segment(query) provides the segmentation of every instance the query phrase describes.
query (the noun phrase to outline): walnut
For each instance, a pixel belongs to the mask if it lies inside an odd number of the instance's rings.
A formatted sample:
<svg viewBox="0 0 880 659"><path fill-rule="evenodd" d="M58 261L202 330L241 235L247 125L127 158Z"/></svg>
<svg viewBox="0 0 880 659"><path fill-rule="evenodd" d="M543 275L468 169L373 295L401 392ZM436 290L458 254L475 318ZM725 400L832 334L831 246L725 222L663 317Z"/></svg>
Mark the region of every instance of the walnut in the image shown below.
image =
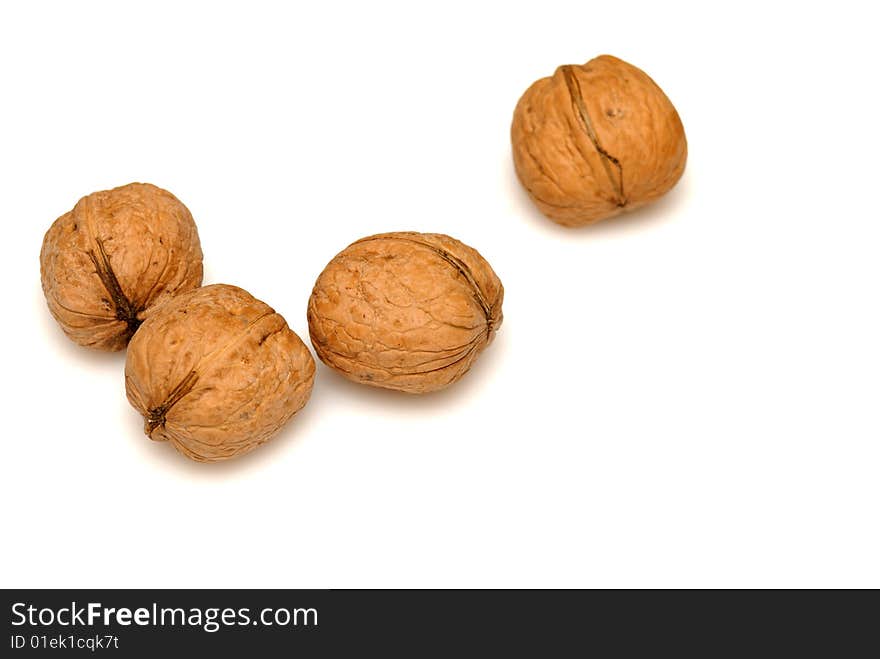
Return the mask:
<svg viewBox="0 0 880 659"><path fill-rule="evenodd" d="M130 402L145 418L144 432L153 440L170 442L187 457L206 462L227 459L250 451L269 439L306 404L311 392L315 369L314 361L308 349L278 313L240 288L219 283L179 295L155 311L135 334L129 346L125 369L126 392Z"/></svg>
<svg viewBox="0 0 880 659"><path fill-rule="evenodd" d="M641 70L612 56L602 55L582 65L559 66L553 76L536 81L522 96L515 109L511 130L514 164L519 179L540 210L553 221L566 226L589 224L647 204L670 190L680 178L685 168L687 148L683 126L673 105L656 83Z"/></svg>
<svg viewBox="0 0 880 659"><path fill-rule="evenodd" d="M40 256L42 287L51 312L67 336L78 344L104 350L122 350L142 321L159 305L178 293L199 287L202 280L202 253L196 226L188 209L171 193L149 184L133 183L112 190L96 192L79 200L72 210L56 220L45 235Z"/></svg>
<svg viewBox="0 0 880 659"><path fill-rule="evenodd" d="M338 254L326 267L316 282L308 306L308 321L311 340L318 356L326 364L355 382L412 393L424 393L441 389L461 378L492 339L502 320L503 286L491 267L476 250L446 235L410 232L397 232L370 236L357 241Z"/></svg>

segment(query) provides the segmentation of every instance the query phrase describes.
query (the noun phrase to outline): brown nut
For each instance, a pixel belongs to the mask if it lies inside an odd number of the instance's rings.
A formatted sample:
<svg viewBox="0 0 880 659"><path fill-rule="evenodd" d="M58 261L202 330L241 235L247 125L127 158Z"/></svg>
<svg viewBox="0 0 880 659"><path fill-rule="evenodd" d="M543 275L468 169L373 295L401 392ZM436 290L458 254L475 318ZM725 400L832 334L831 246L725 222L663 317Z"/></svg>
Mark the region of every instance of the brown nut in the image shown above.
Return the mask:
<svg viewBox="0 0 880 659"><path fill-rule="evenodd" d="M687 155L687 145L683 127L675 108L657 84L641 70L615 57L602 55L582 65L559 66L553 76L536 81L521 97L515 109L511 130L514 164L519 179L538 208L553 221L566 226L578 226L592 223L647 204L670 190L683 174Z"/></svg>
<svg viewBox="0 0 880 659"><path fill-rule="evenodd" d="M203 287L178 296L157 310L143 324L131 341L126 358L125 379L127 398L145 419L144 431L152 440L169 441L184 455L198 461L218 461L246 453L268 440L306 404L311 392L315 369L314 361L308 349L278 313L240 288L220 284Z"/></svg>
<svg viewBox="0 0 880 659"><path fill-rule="evenodd" d="M124 349L134 332L153 309L175 295L198 287L203 279L202 254L196 226L188 209L171 193L150 184L133 183L112 190L96 192L79 200L73 209L56 220L45 235L40 256L42 286L50 311L68 337L80 345L111 351Z"/></svg>
<svg viewBox="0 0 880 659"><path fill-rule="evenodd" d="M394 232L366 237L347 247L328 264L317 280L308 305L308 321L311 340L318 356L326 364L355 382L412 393L424 393L441 389L461 378L492 339L502 320L503 286L491 267L476 250L446 235L414 232Z"/></svg>

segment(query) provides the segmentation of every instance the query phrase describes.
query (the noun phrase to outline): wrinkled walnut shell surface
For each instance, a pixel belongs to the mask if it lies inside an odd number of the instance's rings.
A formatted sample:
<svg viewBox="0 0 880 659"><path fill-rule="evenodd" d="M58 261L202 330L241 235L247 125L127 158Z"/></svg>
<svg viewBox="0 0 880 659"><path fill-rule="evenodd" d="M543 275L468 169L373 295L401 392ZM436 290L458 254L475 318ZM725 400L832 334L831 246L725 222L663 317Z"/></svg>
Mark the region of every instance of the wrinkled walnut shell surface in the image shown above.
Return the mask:
<svg viewBox="0 0 880 659"><path fill-rule="evenodd" d="M456 381L466 373L482 350L490 343L502 321L503 286L489 264L476 250L446 235L410 232L395 232L366 237L350 245L328 264L316 282L308 306L308 321L311 340L318 356L326 364L355 382L412 393L424 393L441 389Z"/></svg>
<svg viewBox="0 0 880 659"><path fill-rule="evenodd" d="M615 57L602 55L582 65L561 65L552 76L538 80L523 94L515 109L511 130L514 163L517 176L538 208L549 218L564 226L578 226L592 223L647 204L670 190L681 177L685 167L687 152L685 133L677 111L658 85L641 70Z"/></svg>
<svg viewBox="0 0 880 659"><path fill-rule="evenodd" d="M80 199L73 209L56 220L45 235L40 256L42 286L50 311L68 337L80 345L111 351L124 349L134 332L153 309L177 294L198 287L202 280L202 253L196 226L188 209L171 193L149 184L133 183L112 190L96 192Z"/></svg>
<svg viewBox="0 0 880 659"><path fill-rule="evenodd" d="M278 313L240 288L218 283L178 296L157 310L137 331L128 348L125 372L126 393L130 402L145 418L144 432L153 440L170 441L181 453L195 460L208 462L226 459L248 452L268 440L306 404L312 389L315 365L309 350Z"/></svg>

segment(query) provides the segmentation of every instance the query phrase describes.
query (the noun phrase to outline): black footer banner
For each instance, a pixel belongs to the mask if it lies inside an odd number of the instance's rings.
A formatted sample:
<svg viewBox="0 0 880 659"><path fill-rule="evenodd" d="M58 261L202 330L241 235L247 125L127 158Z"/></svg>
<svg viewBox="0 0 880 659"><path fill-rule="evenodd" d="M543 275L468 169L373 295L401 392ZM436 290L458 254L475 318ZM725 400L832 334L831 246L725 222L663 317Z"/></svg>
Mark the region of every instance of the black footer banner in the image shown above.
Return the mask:
<svg viewBox="0 0 880 659"><path fill-rule="evenodd" d="M597 653L625 656L670 651L713 655L722 651L789 655L797 647L835 656L850 656L849 650L878 650L878 640L872 632L880 609L875 591L631 591L289 590L2 590L7 634L0 647L0 657L88 654L127 657L154 653L217 652L257 656L433 656L578 656Z"/></svg>

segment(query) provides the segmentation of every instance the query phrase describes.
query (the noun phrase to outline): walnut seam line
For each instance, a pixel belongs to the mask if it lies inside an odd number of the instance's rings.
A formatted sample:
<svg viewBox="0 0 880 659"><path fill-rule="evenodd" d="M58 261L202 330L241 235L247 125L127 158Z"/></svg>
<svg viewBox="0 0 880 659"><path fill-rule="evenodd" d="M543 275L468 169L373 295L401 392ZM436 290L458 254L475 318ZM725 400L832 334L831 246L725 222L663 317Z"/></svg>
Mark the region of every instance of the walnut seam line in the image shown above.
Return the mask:
<svg viewBox="0 0 880 659"><path fill-rule="evenodd" d="M127 322L129 338L138 328L142 321L137 318L139 311L128 298L123 291L113 270L102 240L96 237L95 243L100 254L100 262L93 249L88 250L88 254L96 269L96 273L113 301L117 320Z"/></svg>
<svg viewBox="0 0 880 659"><path fill-rule="evenodd" d="M588 112L584 103L579 83L570 64L562 67L563 76L571 99L575 115L580 117L582 126L587 136L599 155L616 197L616 204L620 207L624 207L627 202L624 192L623 169L619 159L613 156L602 147L599 141ZM617 169L617 178L612 171L612 166Z"/></svg>

